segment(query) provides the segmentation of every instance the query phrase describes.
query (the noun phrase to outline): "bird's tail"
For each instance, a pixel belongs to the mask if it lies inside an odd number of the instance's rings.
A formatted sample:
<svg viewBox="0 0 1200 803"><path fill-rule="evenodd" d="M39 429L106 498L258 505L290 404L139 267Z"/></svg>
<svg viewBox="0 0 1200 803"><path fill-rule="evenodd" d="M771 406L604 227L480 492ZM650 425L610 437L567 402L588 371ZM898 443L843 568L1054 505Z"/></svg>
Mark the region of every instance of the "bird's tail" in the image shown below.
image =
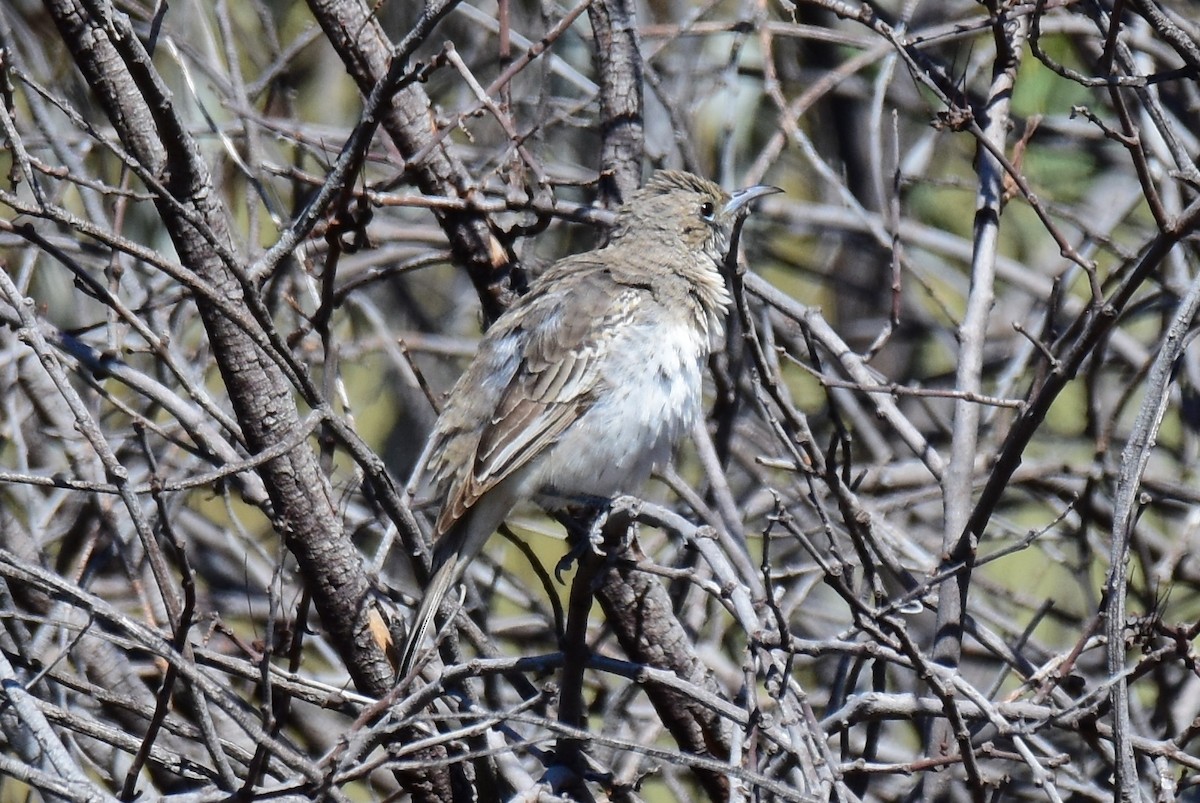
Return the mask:
<svg viewBox="0 0 1200 803"><path fill-rule="evenodd" d="M423 599L409 630L396 677L403 679L412 669L418 652L428 634L432 631L436 616L440 610L442 601L458 576L459 561L451 558L438 567L426 588Z"/></svg>

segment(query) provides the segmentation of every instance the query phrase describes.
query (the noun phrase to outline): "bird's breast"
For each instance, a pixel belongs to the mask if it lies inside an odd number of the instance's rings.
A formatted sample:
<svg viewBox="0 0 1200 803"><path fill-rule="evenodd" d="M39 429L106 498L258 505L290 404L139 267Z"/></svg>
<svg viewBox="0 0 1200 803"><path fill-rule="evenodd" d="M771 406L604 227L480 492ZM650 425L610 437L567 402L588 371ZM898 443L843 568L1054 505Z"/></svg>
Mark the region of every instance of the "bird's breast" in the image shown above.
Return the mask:
<svg viewBox="0 0 1200 803"><path fill-rule="evenodd" d="M707 334L689 320L678 319L678 310L663 313L662 318L628 325L611 346L595 401L575 425L566 431L550 451L542 468L541 483L546 489L565 496L610 496L637 491L654 467L666 464L674 447L700 414L703 364L711 350Z"/></svg>

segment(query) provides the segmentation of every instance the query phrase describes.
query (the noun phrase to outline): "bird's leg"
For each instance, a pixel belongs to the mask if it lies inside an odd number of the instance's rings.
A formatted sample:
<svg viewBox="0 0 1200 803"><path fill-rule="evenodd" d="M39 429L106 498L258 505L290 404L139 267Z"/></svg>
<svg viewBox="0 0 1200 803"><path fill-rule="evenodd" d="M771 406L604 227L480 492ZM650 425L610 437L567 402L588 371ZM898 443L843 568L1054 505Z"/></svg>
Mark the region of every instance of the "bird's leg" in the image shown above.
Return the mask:
<svg viewBox="0 0 1200 803"><path fill-rule="evenodd" d="M569 550L555 566L555 577L560 583L564 582L562 575L577 561L590 552L598 555L603 554L602 544L596 537L608 516L612 503L611 498L581 495L570 497L568 505L558 518L567 530Z"/></svg>
<svg viewBox="0 0 1200 803"><path fill-rule="evenodd" d="M635 524L643 506L643 500L637 497L627 495L611 500L605 510L593 520L589 539L597 553L605 555L610 564L623 557L628 553L636 538Z"/></svg>
<svg viewBox="0 0 1200 803"><path fill-rule="evenodd" d="M604 569L608 568L629 554L636 541L636 530L633 526L643 503L638 497L623 496L615 499L603 499L600 503L577 509L573 508L559 519L568 530L569 550L555 566L555 575L560 583L564 583L562 575L575 563L590 555L604 557Z"/></svg>

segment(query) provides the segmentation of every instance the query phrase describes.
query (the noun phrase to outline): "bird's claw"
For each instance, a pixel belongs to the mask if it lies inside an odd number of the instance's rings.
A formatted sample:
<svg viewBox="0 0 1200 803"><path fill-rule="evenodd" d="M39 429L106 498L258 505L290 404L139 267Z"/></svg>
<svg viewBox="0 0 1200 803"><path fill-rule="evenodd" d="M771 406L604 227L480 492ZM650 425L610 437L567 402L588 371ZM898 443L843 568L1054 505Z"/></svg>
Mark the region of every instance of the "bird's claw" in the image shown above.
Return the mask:
<svg viewBox="0 0 1200 803"><path fill-rule="evenodd" d="M557 583L565 585L565 581L563 575L565 572L569 571L577 556L579 549L578 545L567 551L556 564L554 570L554 575Z"/></svg>

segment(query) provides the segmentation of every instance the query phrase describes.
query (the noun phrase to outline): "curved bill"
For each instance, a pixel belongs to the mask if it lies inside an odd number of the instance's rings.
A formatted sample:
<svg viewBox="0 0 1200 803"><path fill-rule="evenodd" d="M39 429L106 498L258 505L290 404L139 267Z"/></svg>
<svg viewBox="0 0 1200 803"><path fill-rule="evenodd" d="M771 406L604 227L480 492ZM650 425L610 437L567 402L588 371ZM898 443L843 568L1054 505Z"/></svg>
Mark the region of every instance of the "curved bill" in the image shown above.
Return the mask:
<svg viewBox="0 0 1200 803"><path fill-rule="evenodd" d="M755 185L734 192L724 208L724 213L728 215L733 214L740 214L748 210L748 205L757 199L767 195L784 192L780 188L769 185Z"/></svg>

